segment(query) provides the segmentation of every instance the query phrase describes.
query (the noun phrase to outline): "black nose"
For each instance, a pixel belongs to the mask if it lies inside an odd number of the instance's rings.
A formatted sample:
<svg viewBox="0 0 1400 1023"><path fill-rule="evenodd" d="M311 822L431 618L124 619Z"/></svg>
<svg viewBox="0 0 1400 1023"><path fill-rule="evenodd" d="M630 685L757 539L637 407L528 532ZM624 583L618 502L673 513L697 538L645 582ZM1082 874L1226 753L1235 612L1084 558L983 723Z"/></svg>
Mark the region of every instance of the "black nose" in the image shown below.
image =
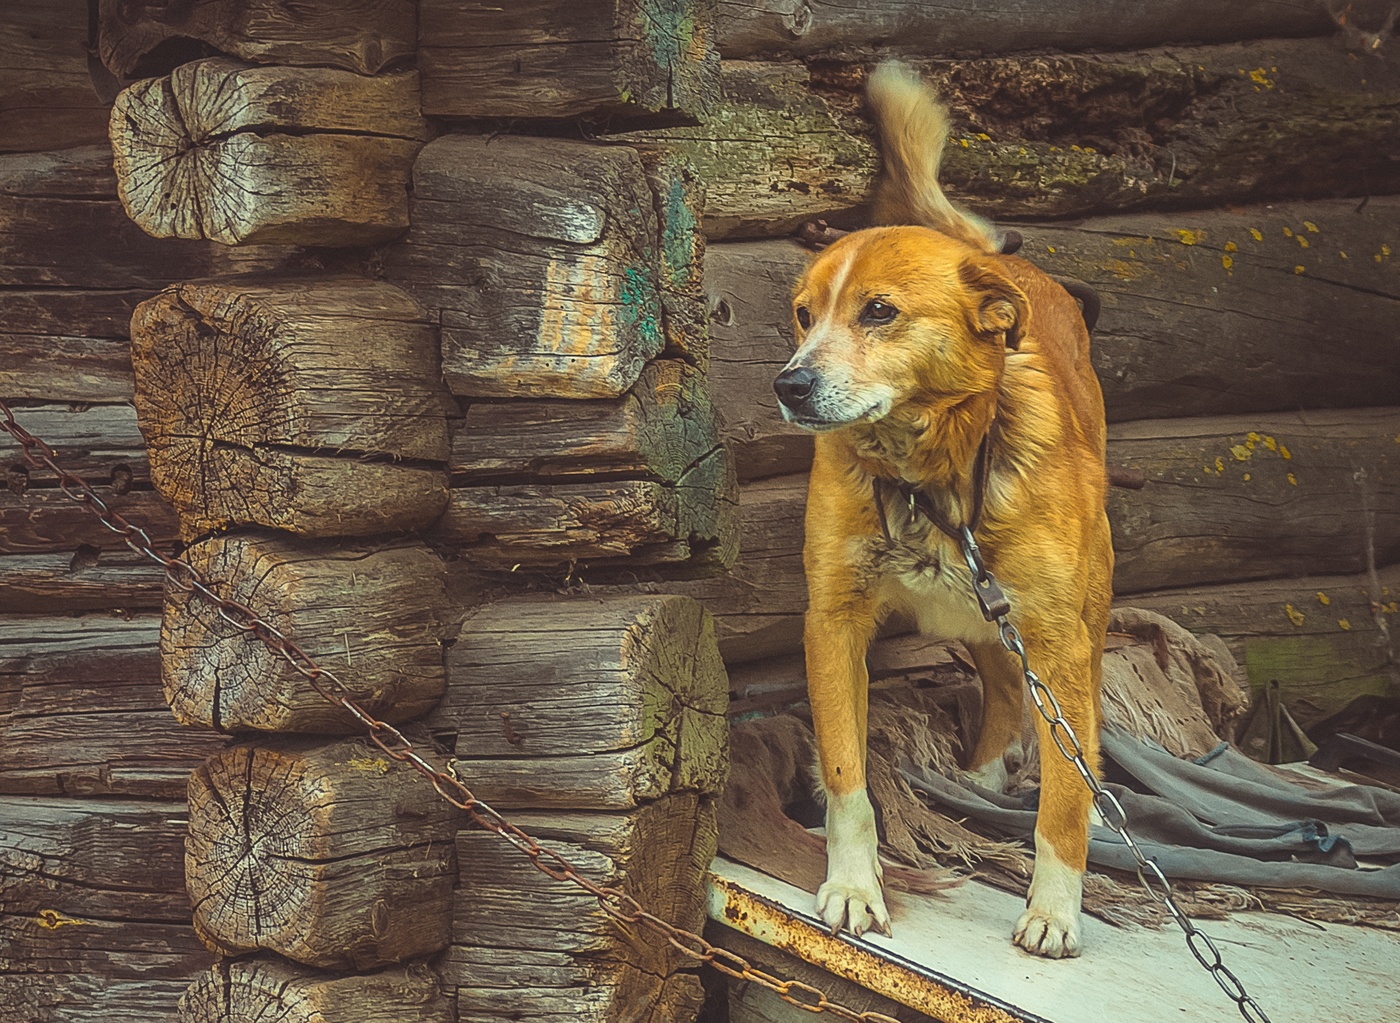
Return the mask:
<svg viewBox="0 0 1400 1023"><path fill-rule="evenodd" d="M818 374L805 366L786 370L778 375L774 381L773 387L780 401L790 409L796 409L812 395L818 381Z"/></svg>

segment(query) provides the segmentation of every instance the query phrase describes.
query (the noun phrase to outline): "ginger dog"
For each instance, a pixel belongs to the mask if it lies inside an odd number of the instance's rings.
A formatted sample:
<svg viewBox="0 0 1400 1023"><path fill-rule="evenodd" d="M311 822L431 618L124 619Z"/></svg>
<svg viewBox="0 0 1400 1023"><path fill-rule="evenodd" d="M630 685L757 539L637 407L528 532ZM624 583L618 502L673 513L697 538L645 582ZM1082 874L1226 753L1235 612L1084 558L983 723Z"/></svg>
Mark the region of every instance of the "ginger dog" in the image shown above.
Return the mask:
<svg viewBox="0 0 1400 1023"><path fill-rule="evenodd" d="M915 492L949 527L973 526L988 567L1001 583L1037 674L1050 686L1097 772L1101 658L1110 607L1113 554L1105 509L1105 424L1102 397L1088 357L1089 338L1074 300L1027 260L1001 255L991 227L950 205L937 182L949 117L934 92L898 64L885 64L871 75L867 93L881 131L887 167L877 203L877 223L904 225L857 230L816 257L797 286L793 308L798 350L774 383L785 419L817 433L805 521L804 561L809 591L805 644L808 684L827 805L828 875L817 896L817 911L832 929L889 931L874 812L866 790L867 648L882 617L895 609L911 614L924 632L965 643L984 683L983 724L968 766L976 782L999 790L1008 778L1002 757L1020 740L1025 681L978 608L960 547L909 499ZM1086 863L1090 793L1037 714L1042 786L1035 836L1035 867L1026 909L1014 927L1013 941L1028 952L1056 958L1079 954L1082 877Z"/></svg>

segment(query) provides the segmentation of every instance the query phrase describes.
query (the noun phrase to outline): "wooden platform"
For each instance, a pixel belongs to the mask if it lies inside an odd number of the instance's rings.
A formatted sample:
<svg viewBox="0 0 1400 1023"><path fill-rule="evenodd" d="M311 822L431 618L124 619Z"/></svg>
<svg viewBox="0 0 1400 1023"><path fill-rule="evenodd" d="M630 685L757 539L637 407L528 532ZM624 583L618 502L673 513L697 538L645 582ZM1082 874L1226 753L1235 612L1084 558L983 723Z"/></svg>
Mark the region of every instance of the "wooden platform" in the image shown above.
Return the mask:
<svg viewBox="0 0 1400 1023"><path fill-rule="evenodd" d="M1021 907L1017 897L973 881L937 899L896 892L891 902L894 936L832 937L812 913L813 895L742 865L717 857L712 867L708 906L711 919L946 1023L1101 1023L1105 1020L1130 1020L1134 1023L1190 1023L1236 1019L1236 1010L1208 974L1193 962L1178 929L1115 928L1089 916L1084 919L1084 956L1076 960L1044 961L1013 948L1008 935ZM1275 1023L1308 1017L1336 1023L1386 1023L1397 1018L1394 967L1400 959L1400 934L1359 927L1314 924L1274 914L1251 912L1200 924L1219 947L1227 963Z"/></svg>

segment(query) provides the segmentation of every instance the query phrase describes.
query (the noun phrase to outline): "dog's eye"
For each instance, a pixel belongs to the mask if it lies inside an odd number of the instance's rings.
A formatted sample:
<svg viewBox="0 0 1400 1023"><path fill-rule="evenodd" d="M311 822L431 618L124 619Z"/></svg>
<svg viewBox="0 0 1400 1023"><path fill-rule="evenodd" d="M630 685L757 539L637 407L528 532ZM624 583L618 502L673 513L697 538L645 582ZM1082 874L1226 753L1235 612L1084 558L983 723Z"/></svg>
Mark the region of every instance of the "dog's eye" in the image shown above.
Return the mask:
<svg viewBox="0 0 1400 1023"><path fill-rule="evenodd" d="M898 308L880 300L876 299L870 301L865 308L861 316L861 322L868 324L885 324L891 322L898 314Z"/></svg>
<svg viewBox="0 0 1400 1023"><path fill-rule="evenodd" d="M795 312L796 318L800 326L804 331L810 329L811 321L809 310L806 307L798 306Z"/></svg>

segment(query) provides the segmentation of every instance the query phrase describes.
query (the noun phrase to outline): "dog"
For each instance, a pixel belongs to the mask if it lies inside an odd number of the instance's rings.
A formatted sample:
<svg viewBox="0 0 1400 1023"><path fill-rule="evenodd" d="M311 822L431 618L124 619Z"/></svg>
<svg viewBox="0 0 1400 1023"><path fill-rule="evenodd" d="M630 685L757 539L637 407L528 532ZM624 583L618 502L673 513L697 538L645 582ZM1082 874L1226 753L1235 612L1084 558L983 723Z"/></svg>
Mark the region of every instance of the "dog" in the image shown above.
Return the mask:
<svg viewBox="0 0 1400 1023"><path fill-rule="evenodd" d="M1097 773L1101 660L1110 609L1113 554L1105 504L1105 420L1102 395L1088 356L1089 337L1078 306L1062 287L1023 258L1000 255L1000 240L991 225L951 205L937 180L950 118L935 92L899 63L886 63L871 73L866 93L881 135L884 172L874 206L879 226L847 234L817 256L799 280L792 304L797 351L773 383L784 419L817 434L805 516L804 563L809 594L804 634L808 687L826 803L828 874L817 895L817 913L834 930L891 932L877 850L877 822L865 783L867 648L882 618L895 609L912 616L923 632L964 643L984 685L982 727L968 764L973 781L997 791L1006 783L1005 755L1020 745L1025 683L1020 663L1002 648L997 627L981 615L957 533L968 525L1011 605L1010 619L1023 636L1031 667L1050 687ZM1013 928L1014 944L1051 959L1078 955L1091 792L1037 715L1042 786L1035 836L1035 867L1025 910Z"/></svg>

